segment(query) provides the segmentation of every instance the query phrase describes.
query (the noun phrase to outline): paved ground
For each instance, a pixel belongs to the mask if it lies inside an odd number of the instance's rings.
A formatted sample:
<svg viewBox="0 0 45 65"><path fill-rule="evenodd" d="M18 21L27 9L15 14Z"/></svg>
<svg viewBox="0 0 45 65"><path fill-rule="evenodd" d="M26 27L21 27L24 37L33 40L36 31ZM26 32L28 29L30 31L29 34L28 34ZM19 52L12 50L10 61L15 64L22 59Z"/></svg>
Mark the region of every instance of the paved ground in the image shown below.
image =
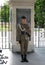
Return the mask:
<svg viewBox="0 0 45 65"><path fill-rule="evenodd" d="M24 63L19 62L21 61L20 53L13 53L9 50L3 50L2 54L3 54L9 57L7 60L8 61L6 65L45 65L45 48L36 48L34 53L28 53L28 58L29 62L27 64L26 62ZM4 63L4 65L5 65L5 64Z"/></svg>

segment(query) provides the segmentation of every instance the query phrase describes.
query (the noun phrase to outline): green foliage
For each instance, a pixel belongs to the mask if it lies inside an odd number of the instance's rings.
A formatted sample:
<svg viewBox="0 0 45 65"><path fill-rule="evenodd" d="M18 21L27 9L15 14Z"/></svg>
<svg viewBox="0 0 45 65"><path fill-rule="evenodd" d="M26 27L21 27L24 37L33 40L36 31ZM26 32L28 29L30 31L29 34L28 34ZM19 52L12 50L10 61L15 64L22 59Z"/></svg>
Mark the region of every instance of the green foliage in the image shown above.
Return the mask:
<svg viewBox="0 0 45 65"><path fill-rule="evenodd" d="M9 22L9 5L5 5L1 7L1 21L5 22Z"/></svg>
<svg viewBox="0 0 45 65"><path fill-rule="evenodd" d="M45 25L45 0L37 0L35 4L35 27L40 26L42 29Z"/></svg>

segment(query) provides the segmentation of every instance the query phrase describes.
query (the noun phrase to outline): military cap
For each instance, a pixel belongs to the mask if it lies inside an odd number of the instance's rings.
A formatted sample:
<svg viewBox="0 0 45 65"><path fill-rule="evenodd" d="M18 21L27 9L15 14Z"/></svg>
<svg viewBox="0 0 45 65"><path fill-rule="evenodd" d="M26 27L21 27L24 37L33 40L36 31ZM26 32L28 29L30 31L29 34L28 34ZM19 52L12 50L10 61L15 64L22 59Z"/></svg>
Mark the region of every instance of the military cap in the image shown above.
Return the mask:
<svg viewBox="0 0 45 65"><path fill-rule="evenodd" d="M24 16L22 16L21 19L26 19L26 17Z"/></svg>

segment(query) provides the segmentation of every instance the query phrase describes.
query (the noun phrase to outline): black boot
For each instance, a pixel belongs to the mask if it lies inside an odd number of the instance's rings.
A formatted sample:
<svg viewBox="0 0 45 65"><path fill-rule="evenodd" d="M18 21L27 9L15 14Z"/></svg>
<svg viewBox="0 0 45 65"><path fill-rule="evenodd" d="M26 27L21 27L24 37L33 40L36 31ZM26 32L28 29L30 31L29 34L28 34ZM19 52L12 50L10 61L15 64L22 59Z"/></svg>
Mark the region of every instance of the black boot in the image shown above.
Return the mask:
<svg viewBox="0 0 45 65"><path fill-rule="evenodd" d="M24 62L28 62L27 57L27 55L24 55Z"/></svg>
<svg viewBox="0 0 45 65"><path fill-rule="evenodd" d="M24 62L24 58L22 54L21 57L22 59L21 62Z"/></svg>

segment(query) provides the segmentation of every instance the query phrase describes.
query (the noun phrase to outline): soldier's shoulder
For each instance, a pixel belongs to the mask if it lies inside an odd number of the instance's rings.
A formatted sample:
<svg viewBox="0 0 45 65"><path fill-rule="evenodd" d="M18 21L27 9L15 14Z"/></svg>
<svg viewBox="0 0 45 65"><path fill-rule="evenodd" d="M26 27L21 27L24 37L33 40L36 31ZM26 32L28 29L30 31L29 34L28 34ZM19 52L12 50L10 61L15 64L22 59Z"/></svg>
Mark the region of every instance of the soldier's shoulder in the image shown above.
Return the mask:
<svg viewBox="0 0 45 65"><path fill-rule="evenodd" d="M20 26L22 24L20 23L19 22L17 26Z"/></svg>

